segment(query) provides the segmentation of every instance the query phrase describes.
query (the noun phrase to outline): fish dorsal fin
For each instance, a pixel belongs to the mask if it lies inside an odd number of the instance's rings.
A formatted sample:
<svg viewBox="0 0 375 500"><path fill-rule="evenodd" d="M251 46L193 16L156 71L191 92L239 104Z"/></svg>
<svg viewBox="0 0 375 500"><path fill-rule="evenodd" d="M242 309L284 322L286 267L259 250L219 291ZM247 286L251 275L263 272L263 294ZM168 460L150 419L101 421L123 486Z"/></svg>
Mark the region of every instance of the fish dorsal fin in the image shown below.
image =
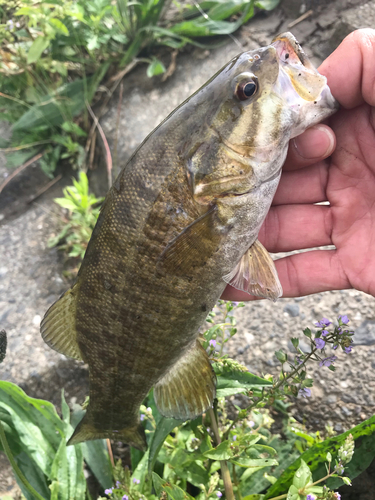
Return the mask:
<svg viewBox="0 0 375 500"><path fill-rule="evenodd" d="M42 337L49 347L66 356L76 359L81 360L82 358L77 341L76 336L75 318L76 314L76 285L64 293L47 311L41 323L41 331Z"/></svg>
<svg viewBox="0 0 375 500"><path fill-rule="evenodd" d="M218 247L223 236L219 230L215 229L215 222L217 207L213 206L203 215L197 219L183 230L178 236L169 243L161 255L158 264L158 269L174 275L182 275L187 273L195 268L200 268L215 251Z"/></svg>
<svg viewBox="0 0 375 500"><path fill-rule="evenodd" d="M154 391L154 396L156 404L161 414L166 417L184 420L193 419L200 415L212 405L215 396L216 378L206 352L197 340L193 345L174 365L155 386Z"/></svg>
<svg viewBox="0 0 375 500"><path fill-rule="evenodd" d="M257 239L243 256L231 273L223 276L223 280L235 288L256 296L263 297L275 301L282 296L282 289L273 260L262 244Z"/></svg>

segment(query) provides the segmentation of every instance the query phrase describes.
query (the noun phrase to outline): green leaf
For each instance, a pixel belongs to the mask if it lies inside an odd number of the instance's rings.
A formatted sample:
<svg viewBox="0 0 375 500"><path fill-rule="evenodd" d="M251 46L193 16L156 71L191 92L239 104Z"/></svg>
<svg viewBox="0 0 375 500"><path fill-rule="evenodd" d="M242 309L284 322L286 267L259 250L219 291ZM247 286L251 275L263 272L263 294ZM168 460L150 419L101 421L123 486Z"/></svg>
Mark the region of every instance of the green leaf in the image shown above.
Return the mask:
<svg viewBox="0 0 375 500"><path fill-rule="evenodd" d="M82 137L86 137L87 135L87 133L79 127L76 123L72 122L64 122L61 126L62 129L67 132L72 133L78 136Z"/></svg>
<svg viewBox="0 0 375 500"><path fill-rule="evenodd" d="M65 439L63 423L58 416L53 405L49 402L28 397L20 388L10 382L0 381L0 417L3 422L8 442L17 463L31 485L45 498L49 498L49 490L46 479L50 474L52 465L61 442ZM27 499L34 500L19 481L18 481L23 493Z"/></svg>
<svg viewBox="0 0 375 500"><path fill-rule="evenodd" d="M48 46L50 42L50 41L47 37L43 36L40 36L35 39L30 48L27 57L27 64L31 64L37 61L41 56L43 52Z"/></svg>
<svg viewBox="0 0 375 500"><path fill-rule="evenodd" d="M232 444L227 440L225 440L216 447L204 452L204 456L213 460L217 460L221 461L224 460L228 460L233 456L233 452L230 448L230 444Z"/></svg>
<svg viewBox="0 0 375 500"><path fill-rule="evenodd" d="M312 483L312 474L310 470L310 469L305 462L301 458L301 464L300 466L297 470L294 475L293 481L293 485L299 490L305 488L307 485Z"/></svg>
<svg viewBox="0 0 375 500"><path fill-rule="evenodd" d="M49 23L61 34L67 36L69 36L69 32L67 28L59 19L53 18L51 19L49 19Z"/></svg>
<svg viewBox="0 0 375 500"><path fill-rule="evenodd" d="M255 388L268 386L272 386L272 382L259 377L247 371L243 371L229 367L226 367L218 363L213 363L213 367L217 377L217 391L216 393L217 397L223 397L235 394L244 393Z"/></svg>
<svg viewBox="0 0 375 500"><path fill-rule="evenodd" d="M157 426L154 433L151 443L149 451L149 463L148 465L149 469L149 473L153 469L157 456L166 438L170 433L174 429L178 426L184 421L171 418L162 417Z"/></svg>
<svg viewBox="0 0 375 500"><path fill-rule="evenodd" d="M166 69L162 62L157 59L153 59L153 60L149 65L147 69L147 76L150 78L157 75L164 73Z"/></svg>
<svg viewBox="0 0 375 500"><path fill-rule="evenodd" d="M241 467L247 468L254 467L260 467L275 466L279 465L276 459L265 459L261 458L259 459L255 459L240 457L238 458L233 458L229 461Z"/></svg>
<svg viewBox="0 0 375 500"><path fill-rule="evenodd" d="M153 471L152 476L154 487L158 496L160 497L164 490L170 499L175 500L195 500L190 495L177 486L169 483L161 478L161 477Z"/></svg>
<svg viewBox="0 0 375 500"><path fill-rule="evenodd" d="M345 470L345 474L351 479L355 478L359 474L368 467L375 455L375 415L350 430L344 433L321 442L314 445L301 455L301 459L308 464L313 476L315 482L326 475L325 465L327 453L330 452L334 461L340 447L344 442L347 436L351 433L356 443L355 451L352 459ZM277 482L268 489L265 499L270 498L284 493L291 483L295 473L300 464L300 459L297 459L289 466L279 478ZM327 486L335 488L343 482L338 478L333 478L327 481ZM357 443L358 437L362 439Z"/></svg>
<svg viewBox="0 0 375 500"><path fill-rule="evenodd" d="M287 498L287 500L299 500L300 498L300 496L298 492L298 488L297 488L293 485L291 485L288 491Z"/></svg>
<svg viewBox="0 0 375 500"><path fill-rule="evenodd" d="M299 339L297 338L292 338L291 341L294 347L297 348L299 344Z"/></svg>
<svg viewBox="0 0 375 500"><path fill-rule="evenodd" d="M259 8L269 11L273 9L279 4L280 0L257 0L255 3L255 5Z"/></svg>

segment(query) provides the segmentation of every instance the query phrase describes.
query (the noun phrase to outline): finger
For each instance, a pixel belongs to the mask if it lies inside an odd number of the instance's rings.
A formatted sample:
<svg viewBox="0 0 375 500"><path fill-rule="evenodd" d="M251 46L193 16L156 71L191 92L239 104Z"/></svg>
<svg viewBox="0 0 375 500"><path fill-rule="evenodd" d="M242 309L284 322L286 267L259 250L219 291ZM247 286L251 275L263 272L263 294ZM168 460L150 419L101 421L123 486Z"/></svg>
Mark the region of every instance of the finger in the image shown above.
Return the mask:
<svg viewBox="0 0 375 500"><path fill-rule="evenodd" d="M284 166L284 170L293 170L307 166L326 158L334 151L336 144L336 140L335 135L331 128L323 124L318 124L308 129L301 135L290 141L287 157Z"/></svg>
<svg viewBox="0 0 375 500"><path fill-rule="evenodd" d="M259 233L259 239L269 252L277 253L329 245L332 244L331 237L332 224L331 209L329 206L317 205L283 205L271 208L263 225Z"/></svg>
<svg viewBox="0 0 375 500"><path fill-rule="evenodd" d="M370 105L375 106L375 67L374 63L375 59L375 30L371 29L362 29L354 32L347 36L339 46L322 64L319 69L319 72L326 76L332 93L342 106L350 109L359 105L365 101Z"/></svg>
<svg viewBox="0 0 375 500"><path fill-rule="evenodd" d="M352 288L340 264L336 250L316 250L314 251L297 254L280 259L275 262L278 273L283 289L283 297L297 297L326 291L337 290ZM221 298L225 300L242 301L247 301L256 299L256 297L235 289L228 285L225 290Z"/></svg>
<svg viewBox="0 0 375 500"><path fill-rule="evenodd" d="M294 204L298 204L317 203L327 201L326 188L328 176L328 166L326 162L322 161L318 163L300 170L283 172L279 185L272 203L273 205Z"/></svg>

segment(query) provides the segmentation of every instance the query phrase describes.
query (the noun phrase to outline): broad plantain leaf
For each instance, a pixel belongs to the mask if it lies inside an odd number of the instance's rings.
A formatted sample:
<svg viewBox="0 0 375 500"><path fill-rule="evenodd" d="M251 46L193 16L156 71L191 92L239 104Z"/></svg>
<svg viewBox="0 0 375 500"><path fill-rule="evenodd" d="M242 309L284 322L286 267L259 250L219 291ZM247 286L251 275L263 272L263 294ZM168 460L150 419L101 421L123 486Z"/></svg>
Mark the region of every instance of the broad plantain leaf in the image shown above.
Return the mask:
<svg viewBox="0 0 375 500"><path fill-rule="evenodd" d="M154 433L150 447L149 456L149 462L148 466L149 468L149 472L151 472L156 460L158 453L166 438L174 428L180 425L184 421L171 418L162 417L157 426Z"/></svg>

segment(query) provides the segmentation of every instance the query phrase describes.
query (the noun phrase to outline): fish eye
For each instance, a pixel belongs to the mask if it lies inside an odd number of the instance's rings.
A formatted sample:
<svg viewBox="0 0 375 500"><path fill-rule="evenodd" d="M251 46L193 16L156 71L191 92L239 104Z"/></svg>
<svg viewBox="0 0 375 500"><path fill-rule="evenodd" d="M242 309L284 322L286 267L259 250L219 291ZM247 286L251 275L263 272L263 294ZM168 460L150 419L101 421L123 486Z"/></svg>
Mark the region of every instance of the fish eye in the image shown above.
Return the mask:
<svg viewBox="0 0 375 500"><path fill-rule="evenodd" d="M236 88L235 93L238 99L242 101L250 98L256 93L258 89L258 85L257 80L253 79L245 81L239 83Z"/></svg>

